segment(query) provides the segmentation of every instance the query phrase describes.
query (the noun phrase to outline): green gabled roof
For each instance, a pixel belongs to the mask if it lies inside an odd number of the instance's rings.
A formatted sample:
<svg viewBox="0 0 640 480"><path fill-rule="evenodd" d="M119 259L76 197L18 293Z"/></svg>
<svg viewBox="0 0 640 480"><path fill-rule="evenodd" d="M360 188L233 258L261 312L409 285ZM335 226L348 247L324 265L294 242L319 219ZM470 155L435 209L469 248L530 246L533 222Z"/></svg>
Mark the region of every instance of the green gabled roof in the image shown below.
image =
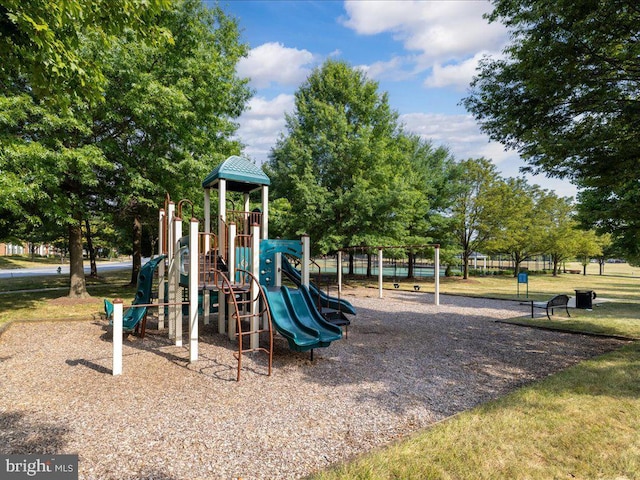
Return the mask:
<svg viewBox="0 0 640 480"><path fill-rule="evenodd" d="M238 156L231 156L214 169L205 179L202 184L203 188L215 188L220 179L225 179L227 182L227 190L241 192L249 192L265 185L270 185L270 180L267 176L258 166L246 159Z"/></svg>

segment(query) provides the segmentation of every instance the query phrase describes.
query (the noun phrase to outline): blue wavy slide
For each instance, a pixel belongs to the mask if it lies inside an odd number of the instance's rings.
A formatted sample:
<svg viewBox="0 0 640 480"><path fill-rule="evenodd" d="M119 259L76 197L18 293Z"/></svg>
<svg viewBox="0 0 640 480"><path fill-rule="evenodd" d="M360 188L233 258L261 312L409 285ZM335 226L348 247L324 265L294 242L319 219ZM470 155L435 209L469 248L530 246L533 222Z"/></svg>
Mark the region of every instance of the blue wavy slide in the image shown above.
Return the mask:
<svg viewBox="0 0 640 480"><path fill-rule="evenodd" d="M292 289L284 287L264 287L265 294L271 311L272 322L276 330L287 339L290 349L302 352L316 348L329 346L332 341L339 340L342 336L341 329L324 320L315 307L311 296L306 288Z"/></svg>
<svg viewBox="0 0 640 480"><path fill-rule="evenodd" d="M136 304L140 305L149 304L151 299L152 286L153 282L153 275L160 262L167 256L161 255L145 263L140 270L137 280L136 296L132 303L132 307L128 308L123 315L123 329L130 331L134 329L145 318L147 311L147 307L135 307ZM107 299L104 299L104 307L106 316L108 320L112 321L113 311L113 303Z"/></svg>
<svg viewBox="0 0 640 480"><path fill-rule="evenodd" d="M321 290L315 285L312 282L309 288L310 293L314 299L320 298L320 304L327 307L347 313L352 315L356 315L356 311L352 304L346 300L330 296ZM301 275L299 271L291 265L284 255L282 257L282 272L294 282L297 286L301 286Z"/></svg>

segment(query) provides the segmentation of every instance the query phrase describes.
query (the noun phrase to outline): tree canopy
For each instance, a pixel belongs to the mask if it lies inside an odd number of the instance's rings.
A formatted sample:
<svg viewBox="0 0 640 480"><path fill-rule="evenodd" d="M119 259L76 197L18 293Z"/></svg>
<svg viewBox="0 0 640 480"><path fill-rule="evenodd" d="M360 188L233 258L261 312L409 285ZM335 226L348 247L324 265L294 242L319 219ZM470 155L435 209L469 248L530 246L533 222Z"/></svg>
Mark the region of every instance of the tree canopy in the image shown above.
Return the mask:
<svg viewBox="0 0 640 480"><path fill-rule="evenodd" d="M365 74L344 62L329 60L313 71L295 94L295 112L287 116L286 132L273 148L265 168L272 181L273 198L285 198L290 206L289 221L281 224L285 230L281 234L295 236L305 232L312 237L316 253L326 253L346 246L397 244L414 234L423 236L428 232L424 221L431 210L426 192L431 188L431 196L435 197L433 189L438 182L444 183L441 173L447 164L448 152L433 148L424 141L403 132L396 113L389 105L386 93L379 93L377 83L367 78ZM424 170L430 167L434 169L432 183Z"/></svg>
<svg viewBox="0 0 640 480"><path fill-rule="evenodd" d="M145 33L164 31L172 41L146 41L145 35L138 35L140 24L129 30L120 16L105 19L107 31L117 36L109 39L107 50L101 37L79 30L87 13L81 6L94 11L92 2L80 2L78 8L65 7L69 2L62 2L63 19L75 40L65 43L68 55L97 65L101 100L95 102L94 92L85 92L72 82L64 88L52 88L35 73L17 68L5 70L3 79L11 86L0 93L0 218L24 218L35 225L55 223L68 227L71 270L70 295L86 295L83 270L81 226L84 220L112 212L115 218L141 218L145 207L162 204L166 190L178 196L195 191L202 177L225 156L240 151L239 143L231 138L237 126L233 120L242 112L251 93L245 80L236 77L235 68L238 59L247 53L247 47L239 42L238 26L219 9L206 9L199 0L171 2L170 8L155 13L150 24L144 26ZM14 55L28 62L40 54L26 48L39 49L30 44L15 49ZM50 24L58 25L60 10L52 7L49 18L45 10L39 11ZM126 10L138 1L113 2ZM132 22L140 20L138 13L131 13ZM123 27L116 30L111 21Z"/></svg>
<svg viewBox="0 0 640 480"><path fill-rule="evenodd" d="M494 11L488 18L505 24L512 32L512 41L500 58L486 58L481 62L479 73L472 83L470 95L463 102L491 138L517 150L528 164L529 170L572 181L603 201L612 201L619 213L603 208L593 211L593 221L607 223L610 216L623 217L619 223L610 225L636 254L640 243L640 220L636 207L640 189L638 177L640 163L640 144L636 141L640 134L640 101L637 94L640 89L640 6L633 0L575 1L494 0Z"/></svg>
<svg viewBox="0 0 640 480"><path fill-rule="evenodd" d="M68 97L80 98L84 100L99 101L105 84L105 80L99 59L83 55L81 45L85 37L90 36L105 49L126 30L154 42L161 38L165 41L172 41L171 33L155 24L155 17L170 6L172 0L110 0L106 1L86 0L63 1L55 0L34 1L14 0L4 0L0 6L0 57L2 61L0 68L0 84L4 92L26 81L36 95L58 103L68 101Z"/></svg>

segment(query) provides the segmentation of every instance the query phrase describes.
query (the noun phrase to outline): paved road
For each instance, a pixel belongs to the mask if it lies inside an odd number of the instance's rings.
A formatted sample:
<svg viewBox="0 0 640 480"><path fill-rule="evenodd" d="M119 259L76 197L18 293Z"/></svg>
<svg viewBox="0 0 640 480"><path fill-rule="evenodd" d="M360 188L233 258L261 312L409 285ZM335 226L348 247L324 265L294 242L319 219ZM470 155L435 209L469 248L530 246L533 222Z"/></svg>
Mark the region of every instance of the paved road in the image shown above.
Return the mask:
<svg viewBox="0 0 640 480"><path fill-rule="evenodd" d="M19 269L0 269L0 279L7 278L34 276L57 275L69 275L69 264L60 265L61 270L59 274L57 270L58 267L54 265L43 267ZM131 260L124 262L120 262L98 263L98 273L108 271L130 269L132 265L132 261ZM86 261L84 267L85 273L90 273L90 267ZM144 265L148 259L143 257L142 264Z"/></svg>

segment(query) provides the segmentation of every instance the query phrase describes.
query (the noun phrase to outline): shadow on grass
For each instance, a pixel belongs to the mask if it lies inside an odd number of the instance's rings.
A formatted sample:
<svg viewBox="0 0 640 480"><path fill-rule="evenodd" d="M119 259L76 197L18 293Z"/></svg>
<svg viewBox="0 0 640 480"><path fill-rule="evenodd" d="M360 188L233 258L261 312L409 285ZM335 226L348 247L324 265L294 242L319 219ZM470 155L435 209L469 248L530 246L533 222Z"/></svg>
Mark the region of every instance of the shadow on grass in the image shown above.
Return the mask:
<svg viewBox="0 0 640 480"><path fill-rule="evenodd" d="M545 383L541 386L554 395L566 392L574 393L579 395L604 396L615 398L640 398L640 359L640 342L635 342L620 349L581 363L575 367L559 374L556 382Z"/></svg>

